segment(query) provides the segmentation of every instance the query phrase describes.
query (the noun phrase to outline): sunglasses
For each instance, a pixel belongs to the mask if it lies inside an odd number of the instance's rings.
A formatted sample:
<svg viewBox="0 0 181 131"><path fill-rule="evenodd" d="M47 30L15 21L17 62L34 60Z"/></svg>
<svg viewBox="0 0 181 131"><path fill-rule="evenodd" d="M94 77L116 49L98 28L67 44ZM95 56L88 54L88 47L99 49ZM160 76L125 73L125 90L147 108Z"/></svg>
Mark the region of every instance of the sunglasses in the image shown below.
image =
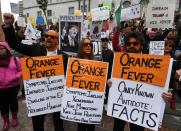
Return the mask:
<svg viewBox="0 0 181 131"><path fill-rule="evenodd" d="M84 46L88 46L93 47L93 44L91 43L84 43Z"/></svg>
<svg viewBox="0 0 181 131"><path fill-rule="evenodd" d="M165 44L165 47L174 47L170 44Z"/></svg>
<svg viewBox="0 0 181 131"><path fill-rule="evenodd" d="M45 34L45 38L49 38L50 37L52 39L57 39L57 37L56 36L46 35Z"/></svg>
<svg viewBox="0 0 181 131"><path fill-rule="evenodd" d="M127 46L131 46L133 43L133 46L136 46L140 43L136 42L126 42L125 45Z"/></svg>
<svg viewBox="0 0 181 131"><path fill-rule="evenodd" d="M110 40L106 39L101 39L102 42L108 42Z"/></svg>

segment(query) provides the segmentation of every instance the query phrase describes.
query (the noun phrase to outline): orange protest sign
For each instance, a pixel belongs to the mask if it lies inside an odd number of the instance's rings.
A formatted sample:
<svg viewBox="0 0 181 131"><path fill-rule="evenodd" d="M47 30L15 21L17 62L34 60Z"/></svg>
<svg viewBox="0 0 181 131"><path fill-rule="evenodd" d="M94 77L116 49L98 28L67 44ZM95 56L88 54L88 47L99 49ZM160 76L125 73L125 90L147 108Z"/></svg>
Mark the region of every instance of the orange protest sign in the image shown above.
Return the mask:
<svg viewBox="0 0 181 131"><path fill-rule="evenodd" d="M82 59L70 58L68 63L68 67L66 79L66 86L69 87L77 88L81 89L90 90L101 92L104 92L107 75L107 73L108 63L104 62L88 60Z"/></svg>
<svg viewBox="0 0 181 131"><path fill-rule="evenodd" d="M62 55L59 55L55 56L50 56L34 57L22 58L21 61L22 67L23 79L26 80L42 78L51 77L51 76L64 75L63 59Z"/></svg>
<svg viewBox="0 0 181 131"><path fill-rule="evenodd" d="M170 58L169 56L151 55L144 54L128 53L130 54L122 53L115 53L113 70L112 75L113 78L119 78L136 81L159 86L164 87L165 85L166 80L169 66Z"/></svg>

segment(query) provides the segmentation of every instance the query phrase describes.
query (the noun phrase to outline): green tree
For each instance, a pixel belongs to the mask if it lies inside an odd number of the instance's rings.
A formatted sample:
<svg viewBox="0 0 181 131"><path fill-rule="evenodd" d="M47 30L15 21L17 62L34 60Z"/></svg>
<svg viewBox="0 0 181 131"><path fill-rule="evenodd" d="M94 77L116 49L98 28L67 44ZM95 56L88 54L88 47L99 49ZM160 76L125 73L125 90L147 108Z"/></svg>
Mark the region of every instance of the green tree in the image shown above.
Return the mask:
<svg viewBox="0 0 181 131"><path fill-rule="evenodd" d="M45 16L46 22L48 25L47 21L48 22L47 18L47 14L46 11L47 13L48 0L36 0L37 2L38 5L39 3L39 8L42 9L43 12Z"/></svg>

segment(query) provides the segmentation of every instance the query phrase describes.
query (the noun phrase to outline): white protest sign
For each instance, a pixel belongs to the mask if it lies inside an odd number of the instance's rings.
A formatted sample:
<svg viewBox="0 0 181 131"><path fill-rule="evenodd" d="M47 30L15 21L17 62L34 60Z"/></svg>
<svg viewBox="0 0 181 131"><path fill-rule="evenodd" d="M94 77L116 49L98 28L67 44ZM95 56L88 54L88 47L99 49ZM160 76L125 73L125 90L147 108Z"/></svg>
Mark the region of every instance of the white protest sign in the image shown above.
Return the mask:
<svg viewBox="0 0 181 131"><path fill-rule="evenodd" d="M44 114L55 112L59 112L61 109L61 102L63 94L64 80L63 56L47 56L45 57L36 57L22 58L21 60L22 66L23 78L25 90L26 99L27 107L27 112L29 117Z"/></svg>
<svg viewBox="0 0 181 131"><path fill-rule="evenodd" d="M146 23L146 27L149 28L173 28L174 13L175 9L175 4L169 3L150 3L147 8Z"/></svg>
<svg viewBox="0 0 181 131"><path fill-rule="evenodd" d="M165 41L150 41L149 48L149 54L160 55L164 55Z"/></svg>
<svg viewBox="0 0 181 131"><path fill-rule="evenodd" d="M18 17L17 23L19 27L26 27L25 17Z"/></svg>
<svg viewBox="0 0 181 131"><path fill-rule="evenodd" d="M107 2L113 3L112 2L112 0L100 0L100 3Z"/></svg>
<svg viewBox="0 0 181 131"><path fill-rule="evenodd" d="M92 9L91 12L92 17L92 21L101 21L109 19L109 8L107 7L100 7L98 8Z"/></svg>
<svg viewBox="0 0 181 131"><path fill-rule="evenodd" d="M172 65L173 60L166 56L152 55L135 54L131 54L115 53L113 70L112 75L112 88L110 88L108 102L108 110L107 114L116 118L132 123L157 131L158 129L159 123L163 114L164 106L164 101L162 97L161 97L163 92L168 91L169 84ZM134 60L133 63L127 61Z"/></svg>
<svg viewBox="0 0 181 131"><path fill-rule="evenodd" d="M102 119L103 106L105 89L107 78L108 63L104 62L88 60L83 59L69 58L67 73L66 77L66 81L62 103L61 114L61 119L63 119L80 123L95 124L100 124Z"/></svg>
<svg viewBox="0 0 181 131"><path fill-rule="evenodd" d="M125 21L133 19L140 18L141 16L140 4L132 6L131 7L125 8L121 10L121 21Z"/></svg>

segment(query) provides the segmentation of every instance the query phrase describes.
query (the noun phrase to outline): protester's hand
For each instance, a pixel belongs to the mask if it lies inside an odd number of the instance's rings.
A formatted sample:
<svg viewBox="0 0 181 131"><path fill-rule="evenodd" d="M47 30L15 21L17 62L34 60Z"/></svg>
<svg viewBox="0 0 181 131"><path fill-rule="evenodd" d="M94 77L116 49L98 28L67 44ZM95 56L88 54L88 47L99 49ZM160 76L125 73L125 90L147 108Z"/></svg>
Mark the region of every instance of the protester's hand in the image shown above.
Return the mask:
<svg viewBox="0 0 181 131"><path fill-rule="evenodd" d="M5 26L12 26L14 22L14 16L10 13L5 13L3 14L4 22Z"/></svg>
<svg viewBox="0 0 181 131"><path fill-rule="evenodd" d="M165 91L162 95L162 97L163 99L169 101L171 101L173 95L172 94L172 90L168 90L170 91L166 93Z"/></svg>
<svg viewBox="0 0 181 131"><path fill-rule="evenodd" d="M107 82L107 84L109 87L110 89L112 86L112 82L110 78Z"/></svg>

